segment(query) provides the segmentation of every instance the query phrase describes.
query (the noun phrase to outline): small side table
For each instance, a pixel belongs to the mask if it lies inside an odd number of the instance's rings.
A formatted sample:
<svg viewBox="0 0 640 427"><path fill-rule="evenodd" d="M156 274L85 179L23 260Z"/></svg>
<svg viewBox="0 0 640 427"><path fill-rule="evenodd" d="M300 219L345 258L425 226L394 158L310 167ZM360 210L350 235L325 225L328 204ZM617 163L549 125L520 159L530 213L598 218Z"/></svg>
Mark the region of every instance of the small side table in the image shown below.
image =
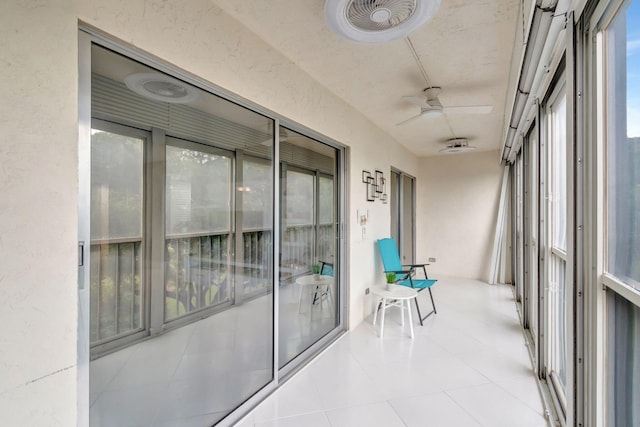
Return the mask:
<svg viewBox="0 0 640 427"><path fill-rule="evenodd" d="M302 312L301 311L303 288L313 288L313 292L311 296L311 307L317 302L320 304L320 308L322 311L322 303L326 298L331 310L332 304L332 299L331 290L333 282L333 277L324 275L319 275L316 277L313 275L305 275L296 279L296 283L301 286L299 297L299 302L298 313Z"/></svg>
<svg viewBox="0 0 640 427"><path fill-rule="evenodd" d="M378 305L381 304L381 315L380 338L383 338L383 333L386 309L392 307L400 307L401 311L401 320L403 328L404 326L404 312L406 309L410 332L410 336L413 340L414 336L410 303L412 299L416 298L418 293L415 289L408 287L396 285L392 285L388 291L385 287L374 287L372 291L373 295L376 297L373 324L375 325L377 321Z"/></svg>

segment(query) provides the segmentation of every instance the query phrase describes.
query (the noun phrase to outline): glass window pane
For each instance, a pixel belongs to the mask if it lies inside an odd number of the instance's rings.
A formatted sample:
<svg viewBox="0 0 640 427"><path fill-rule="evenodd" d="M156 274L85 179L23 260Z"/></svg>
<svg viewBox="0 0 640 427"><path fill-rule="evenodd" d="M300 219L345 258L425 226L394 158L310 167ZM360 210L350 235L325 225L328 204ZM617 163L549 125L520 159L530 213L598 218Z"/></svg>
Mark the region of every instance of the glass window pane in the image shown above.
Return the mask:
<svg viewBox="0 0 640 427"><path fill-rule="evenodd" d="M143 303L141 263L143 207L143 154L144 140L114 133L94 129L92 133L91 198L91 224L90 307L90 327L92 344L106 341L139 330L142 326L142 313Z"/></svg>
<svg viewBox="0 0 640 427"><path fill-rule="evenodd" d="M608 90L607 169L607 270L618 278L636 289L640 289L640 83L637 76L640 71L640 52L638 48L640 37L640 2L635 0L619 11L607 33L607 64L609 71L607 85Z"/></svg>
<svg viewBox="0 0 640 427"><path fill-rule="evenodd" d="M552 303L553 307L551 327L553 327L551 348L552 354L551 367L557 376L561 386L563 395L566 393L567 379L567 312L566 308L567 304L566 279L566 262L558 257L552 255L553 281Z"/></svg>
<svg viewBox="0 0 640 427"><path fill-rule="evenodd" d="M218 303L228 301L230 289L229 282L229 244L231 169L230 158L198 150L166 145L166 201L165 296L165 320L168 321Z"/></svg>
<svg viewBox="0 0 640 427"><path fill-rule="evenodd" d="M319 177L319 224L332 224L334 221L334 186L333 179L323 176Z"/></svg>
<svg viewBox="0 0 640 427"><path fill-rule="evenodd" d="M318 181L319 185L318 194L318 214L319 220L317 236L317 260L327 262L333 264L334 260L334 246L336 233L335 230L335 197L334 182L332 177L320 176ZM326 271L329 271L328 266Z"/></svg>
<svg viewBox="0 0 640 427"><path fill-rule="evenodd" d="M242 271L242 291L244 298L254 297L258 295L264 295L271 287L271 277L269 273L270 269L265 267L271 263L272 233L273 203L272 194L273 183L272 174L272 165L268 162L250 158L245 156L243 162L243 183L242 188L238 187L242 200L242 221L243 261L242 266L236 266L236 274Z"/></svg>
<svg viewBox="0 0 640 427"><path fill-rule="evenodd" d="M124 238L139 238L142 234L142 210L143 156L143 140L100 130L92 130L91 213L91 235L93 240Z"/></svg>
<svg viewBox="0 0 640 427"><path fill-rule="evenodd" d="M567 363L567 312L566 308L567 300L567 266L563 255L567 250L567 171L566 164L567 160L566 121L566 94L560 81L555 94L550 98L546 116L548 144L550 189L549 193L550 209L550 220L548 224L551 240L551 250L549 256L550 264L549 275L546 279L548 292L546 311L548 327L548 334L546 338L548 345L548 351L547 368L553 381L557 395L562 405L566 405ZM534 264L528 266L530 270L535 270L536 264L534 259ZM527 188L527 191L535 191L535 188ZM531 198L527 195L525 203Z"/></svg>
<svg viewBox="0 0 640 427"><path fill-rule="evenodd" d="M566 153L567 149L566 140L566 97L564 94L551 106L551 116L550 120L551 132L552 155L551 157L553 178L552 176L553 188L552 198L553 214L553 224L552 228L553 232L552 240L553 246L564 251L567 251L566 234L566 215L567 203L566 205L567 193L566 164L567 160Z"/></svg>
<svg viewBox="0 0 640 427"><path fill-rule="evenodd" d="M254 161L246 158L243 163L243 168L242 209L243 227L246 229L251 229L267 227L271 229L272 219L272 169L270 163Z"/></svg>
<svg viewBox="0 0 640 427"><path fill-rule="evenodd" d="M230 193L231 185L230 180L231 160L227 157L194 150L171 146L166 147L166 234L171 235L228 231L230 227Z"/></svg>
<svg viewBox="0 0 640 427"><path fill-rule="evenodd" d="M608 297L608 362L606 365L608 382L608 426L619 427L636 426L640 425L640 378L640 308L610 290Z"/></svg>
<svg viewBox="0 0 640 427"><path fill-rule="evenodd" d="M286 224L290 226L297 225L310 225L314 223L314 177L312 174L293 171L287 171L286 182Z"/></svg>

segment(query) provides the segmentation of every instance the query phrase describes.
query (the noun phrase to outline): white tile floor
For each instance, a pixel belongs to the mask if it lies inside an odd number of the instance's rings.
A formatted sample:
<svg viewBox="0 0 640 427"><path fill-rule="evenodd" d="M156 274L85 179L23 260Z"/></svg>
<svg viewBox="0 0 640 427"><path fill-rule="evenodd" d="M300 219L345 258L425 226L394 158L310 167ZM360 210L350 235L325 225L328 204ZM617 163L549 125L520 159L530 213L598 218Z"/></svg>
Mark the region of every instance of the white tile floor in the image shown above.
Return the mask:
<svg viewBox="0 0 640 427"><path fill-rule="evenodd" d="M494 286L472 280L440 279L433 291L439 313L427 319L424 326L415 328L416 336L412 341L400 326L398 316L393 308L388 312L384 339L378 339L370 318L344 336L263 402L236 426L242 427L288 426L321 427L392 427L396 426L421 427L437 426L450 427L546 427L543 408L518 320L511 287L503 285ZM428 306L428 294L418 296L423 305Z"/></svg>

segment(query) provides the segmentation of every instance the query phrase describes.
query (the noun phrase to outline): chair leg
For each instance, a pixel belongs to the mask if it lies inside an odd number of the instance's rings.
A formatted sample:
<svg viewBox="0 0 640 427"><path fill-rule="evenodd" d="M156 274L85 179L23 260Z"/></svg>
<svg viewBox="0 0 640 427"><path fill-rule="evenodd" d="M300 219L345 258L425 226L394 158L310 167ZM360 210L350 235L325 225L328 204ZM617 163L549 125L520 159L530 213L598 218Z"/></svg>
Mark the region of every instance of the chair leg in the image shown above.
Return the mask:
<svg viewBox="0 0 640 427"><path fill-rule="evenodd" d="M420 322L420 325L423 326L423 320L427 318L431 315L437 313L436 311L434 302L430 287L428 288L430 296L433 307L433 310L428 313L423 317L421 314L418 302L418 298L417 297L414 299Z"/></svg>
<svg viewBox="0 0 640 427"><path fill-rule="evenodd" d="M434 301L432 294L431 288L428 288L432 304L433 308L433 312L437 314L437 312Z"/></svg>
<svg viewBox="0 0 640 427"><path fill-rule="evenodd" d="M417 295L416 298L413 299L416 306L417 311L419 320L420 321L420 325L423 326L423 318L421 315L420 309L419 306L417 299Z"/></svg>

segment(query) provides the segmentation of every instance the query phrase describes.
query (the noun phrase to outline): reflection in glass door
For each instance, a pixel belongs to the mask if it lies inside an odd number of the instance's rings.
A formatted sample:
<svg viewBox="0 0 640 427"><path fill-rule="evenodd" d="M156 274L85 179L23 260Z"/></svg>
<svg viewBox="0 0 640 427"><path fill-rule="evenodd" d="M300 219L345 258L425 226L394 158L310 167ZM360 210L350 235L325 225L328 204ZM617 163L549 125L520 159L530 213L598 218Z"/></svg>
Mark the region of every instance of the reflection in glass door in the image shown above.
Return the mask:
<svg viewBox="0 0 640 427"><path fill-rule="evenodd" d="M169 137L166 148L165 221L165 257L164 280L165 287L164 322L229 301L231 297L230 253L231 233L230 203L231 199L231 157L220 150Z"/></svg>
<svg viewBox="0 0 640 427"><path fill-rule="evenodd" d="M166 74L93 43L91 50L90 98L92 125L90 178L91 186L90 233L80 238L91 243L89 264L90 288L89 325L81 325L90 331L90 425L214 425L236 417L277 386L279 374L285 375L310 357L312 351L321 348L338 335L341 320L338 240L340 172L344 170L342 150L286 129L280 129L279 164L274 163L275 120L176 78L170 80L193 96L183 100L162 100L128 88L125 77L142 73L155 76L166 83Z"/></svg>
<svg viewBox="0 0 640 427"><path fill-rule="evenodd" d="M197 102L165 102L133 92L123 81L124 76L140 72L166 78L162 73L96 45L91 48L92 84L91 192L90 231L90 320L91 342L90 384L90 423L96 426L155 425L213 425L229 415L275 380L273 264L272 250L274 169L272 148L262 143L273 138L274 120L173 78L187 91L195 93Z"/></svg>
<svg viewBox="0 0 640 427"><path fill-rule="evenodd" d="M337 274L339 270L336 243L337 172L338 150L287 129L280 133L288 135L280 144L281 174L281 215L279 296L279 364L281 369L330 332L335 329L339 322Z"/></svg>
<svg viewBox="0 0 640 427"><path fill-rule="evenodd" d="M147 302L147 277L142 266L147 253L145 239L144 147L150 135L146 132L106 123L95 123L92 132L91 204L92 214L91 218L90 313L91 344L96 348L112 346L135 339L148 328L144 308Z"/></svg>

